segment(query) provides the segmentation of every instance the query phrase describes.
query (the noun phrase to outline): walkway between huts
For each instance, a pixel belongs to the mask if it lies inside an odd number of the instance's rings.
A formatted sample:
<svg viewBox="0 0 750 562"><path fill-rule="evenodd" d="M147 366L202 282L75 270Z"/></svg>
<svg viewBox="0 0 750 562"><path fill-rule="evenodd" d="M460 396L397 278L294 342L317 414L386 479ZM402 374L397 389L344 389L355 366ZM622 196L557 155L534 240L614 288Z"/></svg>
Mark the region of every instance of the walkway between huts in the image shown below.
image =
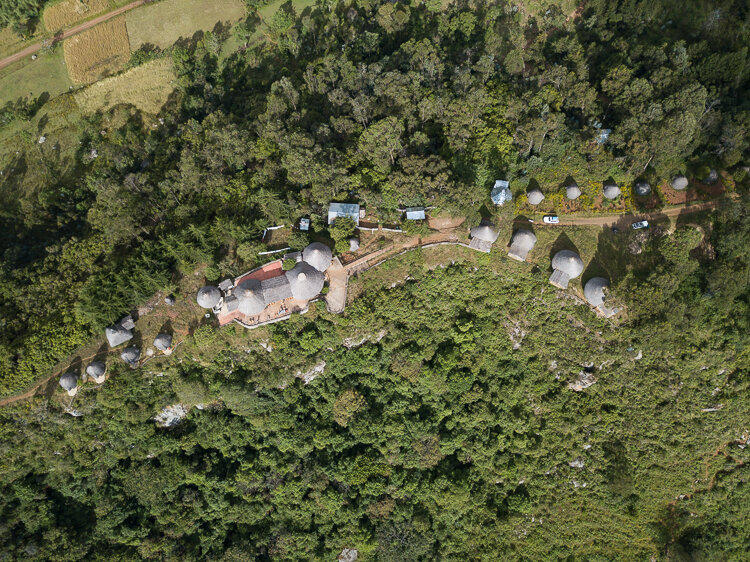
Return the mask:
<svg viewBox="0 0 750 562"><path fill-rule="evenodd" d="M348 274L338 257L335 257L332 262L327 271L329 282L329 290L325 298L329 312L337 314L343 312L346 304L347 288Z"/></svg>

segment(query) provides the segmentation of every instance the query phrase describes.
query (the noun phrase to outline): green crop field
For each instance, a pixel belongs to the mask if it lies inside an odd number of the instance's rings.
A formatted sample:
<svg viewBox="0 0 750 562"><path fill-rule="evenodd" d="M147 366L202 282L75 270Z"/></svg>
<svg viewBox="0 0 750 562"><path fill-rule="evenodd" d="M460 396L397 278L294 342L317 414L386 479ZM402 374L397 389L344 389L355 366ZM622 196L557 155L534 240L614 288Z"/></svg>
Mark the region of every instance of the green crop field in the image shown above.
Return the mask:
<svg viewBox="0 0 750 562"><path fill-rule="evenodd" d="M164 0L164 1L128 12L126 18L131 50L135 51L144 45L153 45L163 48L169 47L181 38L190 39L197 31L211 31L219 21L233 23L245 16L245 6L240 0L228 0L221 2L215 2L211 0Z"/></svg>
<svg viewBox="0 0 750 562"><path fill-rule="evenodd" d="M53 53L41 54L33 61L29 58L14 64L0 71L0 104L26 96L31 93L34 98L45 92L54 97L69 90L72 84L63 61L62 49L58 48Z"/></svg>

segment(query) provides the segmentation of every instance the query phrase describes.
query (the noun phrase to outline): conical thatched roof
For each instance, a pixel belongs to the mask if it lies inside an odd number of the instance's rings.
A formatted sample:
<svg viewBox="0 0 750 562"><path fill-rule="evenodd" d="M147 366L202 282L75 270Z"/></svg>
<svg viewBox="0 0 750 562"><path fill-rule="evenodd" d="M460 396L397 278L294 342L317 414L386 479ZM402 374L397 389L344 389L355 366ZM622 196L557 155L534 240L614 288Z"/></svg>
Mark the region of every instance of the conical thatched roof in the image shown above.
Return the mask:
<svg viewBox="0 0 750 562"><path fill-rule="evenodd" d="M162 351L166 351L171 348L172 342L172 335L165 333L161 333L156 336L154 342L154 346L158 349Z"/></svg>
<svg viewBox="0 0 750 562"><path fill-rule="evenodd" d="M77 387L78 377L77 373L71 372L66 372L59 378L59 383L62 388L67 391L71 391Z"/></svg>
<svg viewBox="0 0 750 562"><path fill-rule="evenodd" d="M651 191L651 187L649 183L645 181L637 181L634 186L634 191L636 195L643 196L648 195Z"/></svg>
<svg viewBox="0 0 750 562"><path fill-rule="evenodd" d="M511 243L511 247L509 251L509 257L516 259L524 262L528 254L533 248L537 240L537 238L533 232L525 229L519 229L513 236Z"/></svg>
<svg viewBox="0 0 750 562"><path fill-rule="evenodd" d="M304 249L302 255L302 259L320 272L324 272L330 265L332 261L332 253L329 247L319 242L313 242Z"/></svg>
<svg viewBox="0 0 750 562"><path fill-rule="evenodd" d="M308 300L313 298L319 294L323 287L325 279L324 275L305 261L296 264L293 269L286 272L285 274L289 282L292 294L295 299L304 300Z"/></svg>
<svg viewBox="0 0 750 562"><path fill-rule="evenodd" d="M574 200L578 198L581 194L581 190L577 185L573 184L566 187L566 197L570 200Z"/></svg>
<svg viewBox="0 0 750 562"><path fill-rule="evenodd" d="M86 374L91 377L95 379L99 379L105 375L106 371L106 363L99 361L95 361L88 365L86 369Z"/></svg>
<svg viewBox="0 0 750 562"><path fill-rule="evenodd" d="M611 200L615 199L620 196L621 192L620 188L615 184L605 184L603 188L603 193L604 197Z"/></svg>
<svg viewBox="0 0 750 562"><path fill-rule="evenodd" d="M210 309L216 306L221 299L221 292L216 286L204 286L198 291L196 300L201 308Z"/></svg>
<svg viewBox="0 0 750 562"><path fill-rule="evenodd" d="M538 205L543 201L545 197L539 188L534 188L527 193L527 199L530 205Z"/></svg>
<svg viewBox="0 0 750 562"><path fill-rule="evenodd" d="M121 358L127 363L132 366L135 366L140 358L140 350L135 347L130 347L123 350L121 354Z"/></svg>
<svg viewBox="0 0 750 562"><path fill-rule="evenodd" d="M584 265L580 257L575 252L568 250L561 250L554 255L552 262L552 266L553 270L558 270L564 273L571 279L579 276L583 272Z"/></svg>
<svg viewBox="0 0 750 562"><path fill-rule="evenodd" d="M474 238L488 242L493 243L497 240L498 234L496 230L487 224L482 224L482 225L472 228L470 232L472 238Z"/></svg>
<svg viewBox="0 0 750 562"><path fill-rule="evenodd" d="M126 329L117 323L116 325L112 326L106 328L105 333L107 339L110 347L115 347L133 338L132 331Z"/></svg>
<svg viewBox="0 0 750 562"><path fill-rule="evenodd" d="M601 306L605 300L605 290L609 287L610 283L606 278L600 277L594 277L585 283L584 292L584 296L589 304L595 307Z"/></svg>
<svg viewBox="0 0 750 562"><path fill-rule="evenodd" d="M688 180L686 176L680 174L672 178L671 183L672 188L680 191L686 189L688 185Z"/></svg>
<svg viewBox="0 0 750 562"><path fill-rule="evenodd" d="M266 307L262 290L261 282L253 279L246 279L239 284L235 289L234 294L239 300L238 310L243 314L251 316L258 314Z"/></svg>

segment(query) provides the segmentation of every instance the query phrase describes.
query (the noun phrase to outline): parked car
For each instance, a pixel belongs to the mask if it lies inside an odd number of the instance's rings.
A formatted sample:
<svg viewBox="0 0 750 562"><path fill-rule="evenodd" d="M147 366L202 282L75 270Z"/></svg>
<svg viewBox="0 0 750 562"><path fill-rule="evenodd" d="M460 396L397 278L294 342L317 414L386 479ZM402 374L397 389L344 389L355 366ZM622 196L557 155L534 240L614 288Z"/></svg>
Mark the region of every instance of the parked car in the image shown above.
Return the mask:
<svg viewBox="0 0 750 562"><path fill-rule="evenodd" d="M543 217L543 222L546 224L558 224L559 222L559 217L555 215L548 215Z"/></svg>
<svg viewBox="0 0 750 562"><path fill-rule="evenodd" d="M650 226L649 225L648 221L644 220L632 223L632 229L636 230L641 229L647 228Z"/></svg>

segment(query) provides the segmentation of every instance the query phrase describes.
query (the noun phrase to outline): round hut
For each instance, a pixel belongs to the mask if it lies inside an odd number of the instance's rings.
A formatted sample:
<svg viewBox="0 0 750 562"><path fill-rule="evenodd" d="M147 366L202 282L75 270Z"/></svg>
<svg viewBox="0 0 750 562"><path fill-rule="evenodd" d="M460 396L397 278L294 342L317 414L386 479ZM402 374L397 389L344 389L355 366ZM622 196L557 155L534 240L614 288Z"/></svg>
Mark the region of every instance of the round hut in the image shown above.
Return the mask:
<svg viewBox="0 0 750 562"><path fill-rule="evenodd" d="M508 256L519 261L525 261L529 253L536 244L537 238L534 233L526 229L520 229L512 236L511 245Z"/></svg>
<svg viewBox="0 0 750 562"><path fill-rule="evenodd" d="M250 316L258 314L265 309L266 305L263 295L261 282L253 279L246 279L239 284L235 289L234 294L239 300L238 310L243 314Z"/></svg>
<svg viewBox="0 0 750 562"><path fill-rule="evenodd" d="M527 193L527 199L530 204L535 206L540 204L545 198L544 194L538 188L534 188Z"/></svg>
<svg viewBox="0 0 750 562"><path fill-rule="evenodd" d="M66 372L60 377L59 382L60 386L71 396L75 396L78 389L77 385L78 381L78 375L73 372Z"/></svg>
<svg viewBox="0 0 750 562"><path fill-rule="evenodd" d="M88 365L86 369L86 374L94 380L97 384L101 384L105 382L106 366L105 362L99 361L95 361Z"/></svg>
<svg viewBox="0 0 750 562"><path fill-rule="evenodd" d="M125 349L124 349L121 355L122 360L132 367L136 367L140 358L140 350L135 347L130 347Z"/></svg>
<svg viewBox="0 0 750 562"><path fill-rule="evenodd" d="M672 188L676 190L681 191L687 188L688 184L688 180L686 176L680 174L673 177L671 183Z"/></svg>
<svg viewBox="0 0 750 562"><path fill-rule="evenodd" d="M554 255L552 262L552 266L553 270L558 270L566 273L570 279L578 277L583 271L584 265L580 257L574 252L570 250L561 250Z"/></svg>
<svg viewBox="0 0 750 562"><path fill-rule="evenodd" d="M613 200L620 196L621 192L620 188L615 184L609 183L604 185L603 189L603 193L604 197L610 200Z"/></svg>
<svg viewBox="0 0 750 562"><path fill-rule="evenodd" d="M637 181L634 186L634 191L636 195L640 196L644 196L648 195L651 191L651 187L649 183L645 181Z"/></svg>
<svg viewBox="0 0 750 562"><path fill-rule="evenodd" d="M133 337L131 330L125 328L118 323L105 329L105 334L110 347L116 347L129 340Z"/></svg>
<svg viewBox="0 0 750 562"><path fill-rule="evenodd" d="M499 235L491 226L485 224L473 228L470 230L471 238L474 239L478 239L486 242L493 243L496 241Z"/></svg>
<svg viewBox="0 0 750 562"><path fill-rule="evenodd" d="M579 187L575 184L572 184L566 187L566 197L570 200L574 200L578 198L582 193Z"/></svg>
<svg viewBox="0 0 750 562"><path fill-rule="evenodd" d="M311 265L320 272L324 272L330 265L332 261L332 253L329 247L319 242L313 242L304 249L302 253L302 257L303 261Z"/></svg>
<svg viewBox="0 0 750 562"><path fill-rule="evenodd" d="M156 336L154 342L154 346L163 352L167 353L171 353L172 345L172 335L165 333L161 333Z"/></svg>
<svg viewBox="0 0 750 562"><path fill-rule="evenodd" d="M214 286L205 286L198 290L196 299L199 306L205 309L212 309L220 302L222 295L220 290Z"/></svg>
<svg viewBox="0 0 750 562"><path fill-rule="evenodd" d="M285 272L290 285L292 295L295 299L302 300L309 300L319 295L324 285L325 277L321 272L305 261L297 263L292 270Z"/></svg>
<svg viewBox="0 0 750 562"><path fill-rule="evenodd" d="M606 278L600 277L593 277L584 285L584 297L589 304L594 307L599 307L604 303L606 295L606 290L610 284Z"/></svg>

